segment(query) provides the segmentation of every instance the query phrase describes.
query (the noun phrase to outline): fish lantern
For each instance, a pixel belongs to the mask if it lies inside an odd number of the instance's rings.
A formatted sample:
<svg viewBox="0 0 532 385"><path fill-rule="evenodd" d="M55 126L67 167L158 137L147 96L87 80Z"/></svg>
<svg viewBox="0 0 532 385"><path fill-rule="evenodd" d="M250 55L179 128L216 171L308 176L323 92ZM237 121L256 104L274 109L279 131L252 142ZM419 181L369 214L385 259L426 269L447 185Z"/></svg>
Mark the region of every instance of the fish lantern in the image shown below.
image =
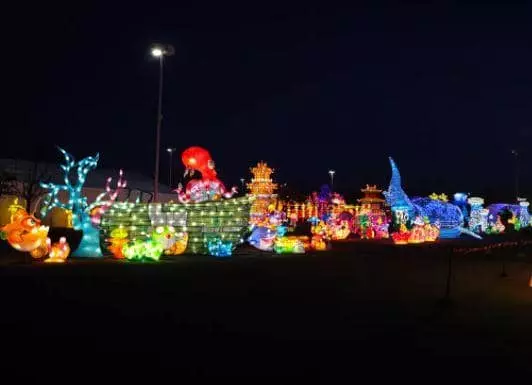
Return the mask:
<svg viewBox="0 0 532 385"><path fill-rule="evenodd" d="M117 259L121 259L125 258L123 251L124 245L126 245L128 241L128 233L125 228L119 227L120 228L113 229L110 234L110 238L108 240L109 244L108 249L113 255Z"/></svg>
<svg viewBox="0 0 532 385"><path fill-rule="evenodd" d="M71 250L69 245L66 241L66 237L61 237L59 241L55 243L50 246L49 258L48 258L43 262L50 263L63 263L67 259L69 255Z"/></svg>
<svg viewBox="0 0 532 385"><path fill-rule="evenodd" d="M1 230L3 239L6 239L10 246L19 251L26 252L33 252L32 257L37 258L41 258L46 254L47 250L46 242L49 228L48 226L41 226L41 221L37 219L34 215L27 213L25 209L20 208L15 211L11 217L11 222L3 227Z"/></svg>
<svg viewBox="0 0 532 385"><path fill-rule="evenodd" d="M186 249L188 242L188 233L184 232L177 232L173 226L158 226L152 234L152 239L155 241L160 243L163 247L165 255L179 255L184 253Z"/></svg>

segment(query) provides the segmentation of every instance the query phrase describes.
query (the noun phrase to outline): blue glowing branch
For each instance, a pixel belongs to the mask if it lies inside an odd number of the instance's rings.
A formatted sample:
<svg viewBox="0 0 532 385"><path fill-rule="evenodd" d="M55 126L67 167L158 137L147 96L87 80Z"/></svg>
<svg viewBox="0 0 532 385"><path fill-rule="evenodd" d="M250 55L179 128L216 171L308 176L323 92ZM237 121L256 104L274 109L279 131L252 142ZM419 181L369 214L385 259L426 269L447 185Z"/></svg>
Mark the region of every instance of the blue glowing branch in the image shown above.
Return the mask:
<svg viewBox="0 0 532 385"><path fill-rule="evenodd" d="M92 226L87 199L83 194L82 191L88 173L96 167L100 156L97 154L93 157L89 156L76 163L75 158L63 149L59 148L65 159L65 163L60 166L64 174L64 184L45 183L41 183L42 188L48 190L47 203L41 211L44 216L55 207L72 211L72 217L74 229L83 231L82 240L79 247L73 254L75 256L102 256L99 244L98 230ZM68 199L67 203L61 202L59 194L64 191L68 193ZM75 169L77 178L74 182L70 178L71 174Z"/></svg>

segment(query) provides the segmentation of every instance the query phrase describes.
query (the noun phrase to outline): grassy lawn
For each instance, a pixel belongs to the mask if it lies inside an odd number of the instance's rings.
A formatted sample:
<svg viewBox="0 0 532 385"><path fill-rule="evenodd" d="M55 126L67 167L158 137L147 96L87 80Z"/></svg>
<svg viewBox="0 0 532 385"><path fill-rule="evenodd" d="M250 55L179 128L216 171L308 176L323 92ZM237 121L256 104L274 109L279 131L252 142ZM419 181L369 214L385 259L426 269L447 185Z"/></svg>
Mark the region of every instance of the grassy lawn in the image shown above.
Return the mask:
<svg viewBox="0 0 532 385"><path fill-rule="evenodd" d="M453 256L450 301L442 303L447 281L449 248L434 247L401 249L345 243L337 246L333 251L316 254L274 256L245 248L230 260L186 256L157 263L73 260L64 265L22 264L20 257L5 257L0 272L0 288L3 295L0 326L4 333L2 345L12 352L12 357L39 357L33 364L58 357L64 370L86 366L87 361L95 371L105 367L124 376L123 365L131 366L149 377L157 373L146 368L154 366L166 368L177 376L292 376L327 381L347 377L353 380L414 378L485 379L527 372L531 365L532 288L528 286L532 260L529 252L481 253ZM504 260L505 278L500 278Z"/></svg>

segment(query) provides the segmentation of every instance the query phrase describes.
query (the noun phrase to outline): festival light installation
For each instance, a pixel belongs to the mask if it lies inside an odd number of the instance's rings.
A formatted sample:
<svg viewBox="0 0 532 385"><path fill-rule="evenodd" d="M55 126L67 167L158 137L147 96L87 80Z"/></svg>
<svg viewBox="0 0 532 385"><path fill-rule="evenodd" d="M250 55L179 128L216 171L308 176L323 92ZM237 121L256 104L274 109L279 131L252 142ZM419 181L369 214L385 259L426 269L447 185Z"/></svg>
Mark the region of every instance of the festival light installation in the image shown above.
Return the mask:
<svg viewBox="0 0 532 385"><path fill-rule="evenodd" d="M414 221L413 222L413 226L411 230L410 231L410 235L408 239L408 243L411 243L416 244L425 242L426 233L425 232L425 224L423 220L419 217L416 217Z"/></svg>
<svg viewBox="0 0 532 385"><path fill-rule="evenodd" d="M360 191L364 194L362 198L358 199L359 206L355 206L355 212L353 224L353 230L363 239L388 238L388 231L389 221L384 207L385 201L381 196L382 190L378 189L375 185L365 185L367 186Z"/></svg>
<svg viewBox="0 0 532 385"><path fill-rule="evenodd" d="M256 226L258 227L254 227L248 239L249 243L256 248L263 251L272 251L273 249L275 239L277 235L276 230L266 227Z"/></svg>
<svg viewBox="0 0 532 385"><path fill-rule="evenodd" d="M486 231L486 233L491 234L500 234L504 232L505 231L505 227L501 220L501 217L498 215L495 223L489 225Z"/></svg>
<svg viewBox="0 0 532 385"><path fill-rule="evenodd" d="M66 241L66 237L61 237L59 241L55 243L50 245L48 257L44 262L47 263L61 263L65 262L68 257L70 253L70 246ZM49 238L48 241L49 243Z"/></svg>
<svg viewBox="0 0 532 385"><path fill-rule="evenodd" d="M233 245L232 241L225 241L217 237L213 237L215 238L206 240L207 246L208 251L211 256L220 257L229 257L232 255Z"/></svg>
<svg viewBox="0 0 532 385"><path fill-rule="evenodd" d="M420 198L412 198L411 202L416 206L416 211L420 213L419 217L427 217L431 224L438 224L440 231L440 238L458 238L462 232L463 220L462 212L459 207L453 204L437 199L418 197Z"/></svg>
<svg viewBox="0 0 532 385"><path fill-rule="evenodd" d="M521 228L529 226L532 226L532 223L530 214L528 210L530 203L524 199L519 199L519 221L521 225Z"/></svg>
<svg viewBox="0 0 532 385"><path fill-rule="evenodd" d="M414 206L407 195L404 191L401 184L401 176L398 168L393 159L389 157L392 174L388 190L383 193L388 204L391 207L395 222L397 225L406 224L414 217L415 211Z"/></svg>
<svg viewBox="0 0 532 385"><path fill-rule="evenodd" d="M468 226L471 231L478 233L484 233L488 228L488 215L489 211L483 208L484 199L479 197L471 197L467 200L471 207L469 217L469 224Z"/></svg>
<svg viewBox="0 0 532 385"><path fill-rule="evenodd" d="M158 226L173 226L176 234L183 234L182 243L185 243L185 233L187 237L185 253L198 254L209 254L205 240L218 236L225 241L231 241L234 246L243 243L245 236L248 231L250 208L254 198L249 196L223 200L184 204L170 203L159 203L151 204L143 203L121 202L116 203L104 215L100 226L103 239L111 239L111 233L114 229L122 227L128 231L130 241L147 239Z"/></svg>
<svg viewBox="0 0 532 385"><path fill-rule="evenodd" d="M111 231L110 236L107 240L109 244L107 248L112 254L116 259L121 259L125 258L123 251L124 246L128 243L128 233L126 229L122 227L118 227Z"/></svg>
<svg viewBox="0 0 532 385"><path fill-rule="evenodd" d="M404 223L401 223L399 227L399 231L395 232L391 234L394 244L401 245L407 245L411 234Z"/></svg>
<svg viewBox="0 0 532 385"><path fill-rule="evenodd" d="M274 171L272 168L268 167L267 163L261 161L254 167L250 169L250 170L253 175L252 181L246 185L250 194L256 198L252 205L250 223L255 224L259 224L265 220L270 211L269 207L276 198L275 191L279 185L273 183L271 175Z"/></svg>
<svg viewBox="0 0 532 385"><path fill-rule="evenodd" d="M165 255L179 255L184 253L186 249L188 242L188 234L185 232L177 232L174 226L157 226L154 232L152 232L151 237L154 241L159 242L163 247Z"/></svg>
<svg viewBox="0 0 532 385"><path fill-rule="evenodd" d="M10 219L10 223L2 227L1 232L1 237L7 241L14 249L24 252L29 252L33 258L41 258L46 255L48 251L47 241L49 226L42 226L40 221L32 214L27 213L25 209L18 205L14 205L11 210L12 214Z"/></svg>
<svg viewBox="0 0 532 385"><path fill-rule="evenodd" d="M306 245L310 245L308 237L300 236L285 236L281 237L277 237L274 243L274 248L273 248L276 253L290 253L301 254L305 253Z"/></svg>
<svg viewBox="0 0 532 385"><path fill-rule="evenodd" d="M469 219L469 214L467 208L468 198L468 194L460 192L458 192L453 195L453 203L461 209L464 220L464 221L468 221Z"/></svg>
<svg viewBox="0 0 532 385"><path fill-rule="evenodd" d="M208 201L218 200L222 198L231 198L237 191L236 187L232 187L231 191L227 191L223 183L217 177L217 173L215 169L215 164L210 154L205 148L194 146L185 150L182 154L182 161L186 168L185 176L190 173L191 177L196 172L201 173L201 179L195 179L188 182L185 191L181 185L176 190L180 203L196 203Z"/></svg>
<svg viewBox="0 0 532 385"><path fill-rule="evenodd" d="M49 190L45 203L41 211L43 217L52 209L56 207L66 210L71 210L73 215L73 229L83 231L82 239L79 246L72 255L74 256L91 257L101 257L99 232L96 226L100 223L101 217L117 197L122 188L126 187L126 183L121 170L116 190L112 190L110 185L113 178L107 178L106 191L98 196L94 203L88 204L87 200L82 191L88 172L96 168L99 160L99 155L90 156L76 162L72 155L68 154L64 149L59 148L65 159L65 163L61 165L64 175L64 184L46 183L41 183L42 188ZM60 202L60 195L61 191L67 193L69 198L67 203ZM70 178L70 174L75 171L76 176L73 181Z"/></svg>
<svg viewBox="0 0 532 385"><path fill-rule="evenodd" d="M129 260L134 261L158 261L163 253L164 249L163 245L161 243L150 238L143 240L135 240L128 243L123 247L123 253L125 257Z"/></svg>

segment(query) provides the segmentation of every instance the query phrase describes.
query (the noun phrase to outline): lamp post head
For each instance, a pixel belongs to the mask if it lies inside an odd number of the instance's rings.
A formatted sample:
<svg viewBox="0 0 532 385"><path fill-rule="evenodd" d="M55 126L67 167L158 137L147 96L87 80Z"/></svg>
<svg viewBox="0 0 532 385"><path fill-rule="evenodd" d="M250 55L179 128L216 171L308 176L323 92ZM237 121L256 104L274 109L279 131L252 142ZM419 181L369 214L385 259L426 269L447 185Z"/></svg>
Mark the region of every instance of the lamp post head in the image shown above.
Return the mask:
<svg viewBox="0 0 532 385"><path fill-rule="evenodd" d="M167 152L170 153L172 153L177 149L173 148L167 148Z"/></svg>
<svg viewBox="0 0 532 385"><path fill-rule="evenodd" d="M153 47L151 51L152 56L156 57L160 57L163 56L164 52L163 52L162 48L158 47Z"/></svg>
<svg viewBox="0 0 532 385"><path fill-rule="evenodd" d="M154 45L151 49L151 54L153 57L160 58L164 56L170 56L174 55L175 51L174 47L170 45Z"/></svg>
<svg viewBox="0 0 532 385"><path fill-rule="evenodd" d="M334 175L336 171L334 170L330 170L328 171L329 175L333 176Z"/></svg>

